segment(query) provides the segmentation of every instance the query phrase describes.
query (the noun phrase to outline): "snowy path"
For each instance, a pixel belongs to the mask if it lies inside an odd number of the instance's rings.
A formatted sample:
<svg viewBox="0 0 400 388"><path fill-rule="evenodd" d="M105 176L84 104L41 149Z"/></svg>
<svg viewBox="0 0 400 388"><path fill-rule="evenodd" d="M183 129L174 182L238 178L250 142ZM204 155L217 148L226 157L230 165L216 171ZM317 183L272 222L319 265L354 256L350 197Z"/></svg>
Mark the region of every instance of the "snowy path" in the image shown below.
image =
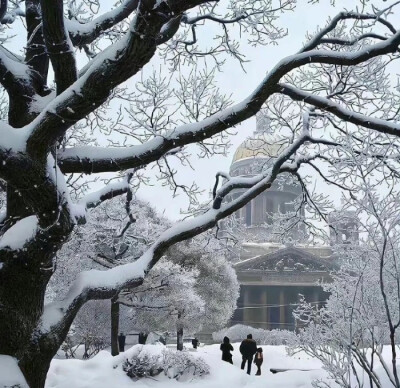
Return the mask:
<svg viewBox="0 0 400 388"><path fill-rule="evenodd" d="M327 374L321 368L320 362L305 355L294 357L286 356L285 346L263 346L264 359L261 376L255 376L256 368L254 363L252 367L252 375L248 376L245 372L240 369L241 357L239 351L239 344L234 344L233 360L234 364L233 366L221 361L221 355L219 349L219 345L213 345L202 348L199 351L207 361L211 367L211 375L207 387L214 388L219 388L225 386L229 387L274 388L312 388L311 381L320 378L326 379ZM275 374L270 373L270 368L283 368L312 369L309 371L291 371ZM200 381L198 386L202 386ZM192 384L193 388L196 385Z"/></svg>
<svg viewBox="0 0 400 388"><path fill-rule="evenodd" d="M262 367L262 376L254 376L256 369L253 363L252 375L248 376L240 367L241 358L238 349L240 344L234 344L233 361L233 366L221 360L221 354L219 350L219 345L209 345L201 348L195 353L204 358L211 368L211 374L203 379L191 382L177 382L173 380L169 380L163 376L157 376L157 380L143 379L133 383L120 368L112 368L122 363L130 354L130 350L116 357L112 357L108 352L102 352L94 358L88 361L74 360L53 360L46 384L46 388L109 388L115 386L119 388L173 388L221 388L225 387L234 388L312 388L312 379L327 379L327 374L321 368L320 362L305 355L293 357L287 357L284 346L264 346L264 363ZM275 374L269 372L270 367L284 368L314 369L309 371L291 371Z"/></svg>

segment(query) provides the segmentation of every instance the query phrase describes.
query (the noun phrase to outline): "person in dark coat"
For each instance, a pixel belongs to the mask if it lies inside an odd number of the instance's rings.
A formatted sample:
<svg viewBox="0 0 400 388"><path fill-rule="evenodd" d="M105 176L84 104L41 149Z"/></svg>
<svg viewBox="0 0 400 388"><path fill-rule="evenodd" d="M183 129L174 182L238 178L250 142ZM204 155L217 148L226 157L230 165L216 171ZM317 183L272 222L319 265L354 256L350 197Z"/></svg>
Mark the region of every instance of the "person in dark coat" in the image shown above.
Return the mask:
<svg viewBox="0 0 400 388"><path fill-rule="evenodd" d="M160 336L158 341L162 344L165 345L166 345L166 339L162 336Z"/></svg>
<svg viewBox="0 0 400 388"><path fill-rule="evenodd" d="M257 352L257 346L255 340L252 339L252 335L250 333L248 336L247 334L247 339L243 340L240 346L240 351L242 355L242 360L241 369L243 370L247 361L248 364L247 367L247 374L249 374L250 376L251 370L251 366L253 359L254 354Z"/></svg>
<svg viewBox="0 0 400 388"><path fill-rule="evenodd" d="M226 335L223 340L223 342L220 346L220 350L222 351L222 360L230 363L233 364L232 358L232 354L230 352L234 350L232 346L228 337Z"/></svg>
<svg viewBox="0 0 400 388"><path fill-rule="evenodd" d="M260 348L258 348L256 353L255 355L254 362L257 367L257 370L256 375L259 376L261 375L261 366L263 362L263 350L260 346Z"/></svg>
<svg viewBox="0 0 400 388"><path fill-rule="evenodd" d="M143 344L142 345L146 344L147 339L148 335L148 334L144 332L140 332L138 336L138 340L139 344Z"/></svg>
<svg viewBox="0 0 400 388"><path fill-rule="evenodd" d="M118 337L119 350L120 352L124 352L125 343L126 339L126 336L121 332Z"/></svg>
<svg viewBox="0 0 400 388"><path fill-rule="evenodd" d="M192 339L192 345L194 349L197 349L199 342L200 341L196 338Z"/></svg>

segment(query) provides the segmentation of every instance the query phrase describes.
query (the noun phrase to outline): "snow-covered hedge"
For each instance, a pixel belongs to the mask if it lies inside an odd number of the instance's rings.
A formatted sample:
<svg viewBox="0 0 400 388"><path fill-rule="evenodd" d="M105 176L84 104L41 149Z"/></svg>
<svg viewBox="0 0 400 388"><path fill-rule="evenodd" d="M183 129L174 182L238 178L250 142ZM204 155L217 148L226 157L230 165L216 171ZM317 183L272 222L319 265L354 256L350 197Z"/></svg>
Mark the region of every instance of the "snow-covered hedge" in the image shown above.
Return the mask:
<svg viewBox="0 0 400 388"><path fill-rule="evenodd" d="M295 335L293 331L275 329L273 330L267 330L239 324L227 328L221 329L222 330L213 333L212 336L215 341L221 342L225 336L229 337L231 342L239 342L246 338L247 334L252 334L253 338L258 344L263 345L284 345L288 343Z"/></svg>
<svg viewBox="0 0 400 388"><path fill-rule="evenodd" d="M201 377L210 373L210 369L208 365L202 358L194 356L187 351L177 351L164 348L160 353L150 353L147 347L143 347L129 359L124 362L122 367L129 377L136 380L145 377L153 377L163 372L170 379L182 380L195 379Z"/></svg>

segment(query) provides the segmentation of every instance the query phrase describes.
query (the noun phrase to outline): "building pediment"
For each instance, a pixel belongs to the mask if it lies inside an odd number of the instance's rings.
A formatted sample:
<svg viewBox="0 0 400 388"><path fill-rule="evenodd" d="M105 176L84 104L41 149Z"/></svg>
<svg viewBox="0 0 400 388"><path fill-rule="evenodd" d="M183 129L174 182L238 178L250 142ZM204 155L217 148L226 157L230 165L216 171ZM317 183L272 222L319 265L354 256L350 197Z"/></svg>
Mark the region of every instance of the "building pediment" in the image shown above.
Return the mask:
<svg viewBox="0 0 400 388"><path fill-rule="evenodd" d="M244 260L234 265L236 271L249 271L253 270L260 271L268 271L285 272L289 271L304 272L329 272L337 267L337 266L334 260L327 258L321 258L310 253L300 248L294 247L286 247L267 254L258 256Z"/></svg>

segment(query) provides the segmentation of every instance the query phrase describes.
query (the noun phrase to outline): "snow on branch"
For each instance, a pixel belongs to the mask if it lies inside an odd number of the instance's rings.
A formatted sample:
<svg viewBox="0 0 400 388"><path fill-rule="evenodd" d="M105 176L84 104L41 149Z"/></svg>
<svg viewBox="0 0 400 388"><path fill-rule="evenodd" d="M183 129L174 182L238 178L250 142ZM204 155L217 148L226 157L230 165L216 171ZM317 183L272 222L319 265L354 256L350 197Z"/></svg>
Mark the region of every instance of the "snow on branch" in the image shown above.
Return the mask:
<svg viewBox="0 0 400 388"><path fill-rule="evenodd" d="M16 56L1 45L0 46L0 79L1 83L7 91L14 89L19 86L24 86L31 82L29 67L25 64L20 62Z"/></svg>
<svg viewBox="0 0 400 388"><path fill-rule="evenodd" d="M81 273L71 287L64 300L53 302L45 306L41 322L40 330L45 336L47 332L63 331L72 321L82 305L87 301L93 299L106 299L110 298L123 289L131 288L141 285L146 274L160 259L171 246L177 243L193 237L217 225L218 221L232 214L258 195L270 187L280 173L297 171L301 164L309 160L305 157L296 158L292 161L288 160L307 139L304 135L290 146L275 160L273 165L266 174L255 177L241 177L237 183L238 187L244 187L243 181L247 179L252 183L247 185L248 189L232 202L224 203L217 210L212 206L204 213L193 218L179 222L164 232L159 237L141 257L134 262L118 266L104 271L92 270ZM232 185L232 179L226 183Z"/></svg>
<svg viewBox="0 0 400 388"><path fill-rule="evenodd" d="M35 237L37 233L38 229L38 221L37 217L33 215L22 219L18 221L9 229L8 229L0 239L0 250L5 249L15 250L19 250L23 249L24 245Z"/></svg>
<svg viewBox="0 0 400 388"><path fill-rule="evenodd" d="M272 94L279 92L283 88L278 84L281 78L295 68L311 63L331 64L345 66L351 66L359 64L375 57L396 52L400 43L400 31L393 36L382 42L367 46L357 52L335 52L327 50L315 50L299 53L285 58L277 64L253 93L241 102L231 107L225 109L197 123L186 124L172 130L164 136L158 136L140 145L122 148L87 147L72 147L59 154L60 167L64 173L87 173L112 172L135 167L155 161L172 149L203 140L221 132L251 117L260 110L262 105Z"/></svg>
<svg viewBox="0 0 400 388"><path fill-rule="evenodd" d="M354 43L345 42L341 42L336 39L334 43L323 38L329 33L334 30L337 26L339 22L347 19L362 20L373 20L380 23L384 25L389 29L392 34L396 34L397 32L395 28L386 20L376 15L363 14L355 12L342 12L335 16L325 28L324 28L309 41L303 48L300 52L304 52L312 50L322 43L333 43L349 45L353 44L362 39L366 38L367 36L355 40ZM383 38L375 34L369 37L373 38L379 39Z"/></svg>
<svg viewBox="0 0 400 388"><path fill-rule="evenodd" d="M69 32L71 40L74 46L81 47L89 44L102 35L107 30L113 27L131 15L137 8L139 1L137 0L125 0L118 6L112 10L103 14L92 20L84 23L74 20L66 19L65 23Z"/></svg>
<svg viewBox="0 0 400 388"><path fill-rule="evenodd" d="M134 75L148 63L155 53L157 47L157 43L153 36L159 36L162 26L172 17L174 12L183 12L199 2L195 0L186 2L173 2L168 5L173 12L160 16L166 6L164 2L144 2L139 3L137 13L130 24L129 29L118 42L114 43L95 57L78 80L57 97L43 110L39 116L28 125L31 133L27 143L27 151L34 156L42 156L47 154L58 139L62 138L67 130L72 126L104 103L114 88Z"/></svg>
<svg viewBox="0 0 400 388"><path fill-rule="evenodd" d="M371 129L375 130L382 133L400 136L400 124L398 123L372 117L351 111L341 106L337 103L327 98L306 92L291 85L287 84L280 84L279 92L288 96L297 101L303 101L316 107L324 111L330 112L342 120Z"/></svg>
<svg viewBox="0 0 400 388"><path fill-rule="evenodd" d="M105 201L128 192L129 188L129 183L127 177L119 182L111 183L107 185L101 189L95 192L88 194L84 198L78 203L86 208L92 208L96 207Z"/></svg>
<svg viewBox="0 0 400 388"><path fill-rule="evenodd" d="M0 160L4 165L7 152L14 152L23 151L25 148L26 141L29 135L29 130L22 128L14 128L5 122L0 120Z"/></svg>

